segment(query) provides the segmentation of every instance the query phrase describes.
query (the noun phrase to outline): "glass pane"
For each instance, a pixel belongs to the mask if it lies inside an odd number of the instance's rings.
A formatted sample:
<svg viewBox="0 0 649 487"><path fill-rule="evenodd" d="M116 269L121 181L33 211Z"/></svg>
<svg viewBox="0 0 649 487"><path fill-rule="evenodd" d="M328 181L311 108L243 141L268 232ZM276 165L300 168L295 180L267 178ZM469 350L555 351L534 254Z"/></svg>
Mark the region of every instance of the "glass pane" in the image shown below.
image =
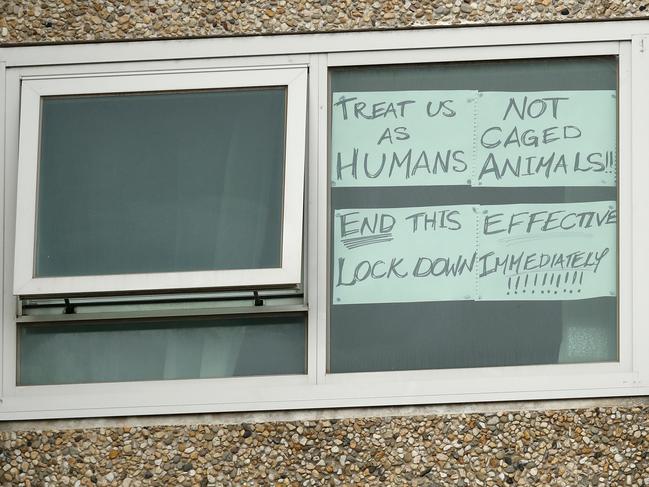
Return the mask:
<svg viewBox="0 0 649 487"><path fill-rule="evenodd" d="M329 369L332 373L618 361L617 296L617 57L599 57L344 68L331 70L331 176Z"/></svg>
<svg viewBox="0 0 649 487"><path fill-rule="evenodd" d="M278 87L261 89L44 98L42 106L42 116L37 219L36 277L69 276L281 267L281 257L286 89Z"/></svg>
<svg viewBox="0 0 649 487"><path fill-rule="evenodd" d="M19 326L19 385L28 385L206 378L283 374L305 374L305 321L302 315L295 316L218 319L192 319L135 321L127 323L107 323L103 322L27 325Z"/></svg>

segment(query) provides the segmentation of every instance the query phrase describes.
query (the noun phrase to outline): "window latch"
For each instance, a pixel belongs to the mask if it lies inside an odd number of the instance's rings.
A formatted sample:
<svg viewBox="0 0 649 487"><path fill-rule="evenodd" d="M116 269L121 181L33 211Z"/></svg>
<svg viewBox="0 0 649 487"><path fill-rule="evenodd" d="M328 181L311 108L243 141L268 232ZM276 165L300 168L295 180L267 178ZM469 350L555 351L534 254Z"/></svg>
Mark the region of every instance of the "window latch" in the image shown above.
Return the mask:
<svg viewBox="0 0 649 487"><path fill-rule="evenodd" d="M254 306L262 306L264 305L264 301L263 299L259 297L259 295L258 291L253 291L254 301Z"/></svg>
<svg viewBox="0 0 649 487"><path fill-rule="evenodd" d="M64 310L64 314L76 314L75 305L72 304L68 298L64 298L65 307Z"/></svg>

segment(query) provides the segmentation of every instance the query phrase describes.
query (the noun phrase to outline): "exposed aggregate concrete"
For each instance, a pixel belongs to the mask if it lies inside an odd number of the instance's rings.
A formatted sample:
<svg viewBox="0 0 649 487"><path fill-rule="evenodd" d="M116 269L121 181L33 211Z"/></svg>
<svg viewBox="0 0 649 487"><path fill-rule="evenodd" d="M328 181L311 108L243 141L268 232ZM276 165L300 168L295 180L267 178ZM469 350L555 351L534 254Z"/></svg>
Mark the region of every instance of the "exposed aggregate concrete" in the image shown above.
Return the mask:
<svg viewBox="0 0 649 487"><path fill-rule="evenodd" d="M482 486L559 486L582 487L649 486L649 406L632 407L598 407L593 409L432 415L404 417L374 417L246 424L217 424L173 426L144 426L48 431L6 431L0 433L0 484L8 486L127 486L326 485Z"/></svg>
<svg viewBox="0 0 649 487"><path fill-rule="evenodd" d="M514 412L457 414L377 418L358 418L240 424L110 427L70 430L0 431L0 486L99 486L314 485L531 486L609 487L622 486L649 486L649 406ZM262 1L150 0L141 1L55 0L0 0L0 43L17 43L133 39L402 28L464 24L543 22L649 17L648 0L590 0L373 1L330 0L310 1L266 0Z"/></svg>
<svg viewBox="0 0 649 487"><path fill-rule="evenodd" d="M274 33L403 28L460 24L477 24L563 21L632 18L649 18L649 0L441 0L437 1L401 0L310 0L263 0L257 1L235 0L109 0L1 0L0 5L0 43L166 38Z"/></svg>

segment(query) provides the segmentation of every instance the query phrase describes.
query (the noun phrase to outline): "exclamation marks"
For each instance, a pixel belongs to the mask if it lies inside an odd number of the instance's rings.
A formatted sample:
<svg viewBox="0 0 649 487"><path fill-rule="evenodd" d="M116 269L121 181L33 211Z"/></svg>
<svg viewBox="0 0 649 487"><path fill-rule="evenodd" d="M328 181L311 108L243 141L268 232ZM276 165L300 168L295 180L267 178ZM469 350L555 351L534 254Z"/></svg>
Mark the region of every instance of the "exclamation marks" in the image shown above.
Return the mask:
<svg viewBox="0 0 649 487"><path fill-rule="evenodd" d="M611 174L614 180L616 179L616 151L605 151L604 156L605 156L604 165L604 170L605 174ZM606 184L606 179L602 181Z"/></svg>
<svg viewBox="0 0 649 487"><path fill-rule="evenodd" d="M610 174L615 172L615 153L612 151L606 151L605 154L605 172Z"/></svg>
<svg viewBox="0 0 649 487"><path fill-rule="evenodd" d="M552 271L550 272L540 272L508 276L507 279L507 295L514 294L524 294L522 293L551 295L581 293L581 288L583 284L584 271Z"/></svg>
<svg viewBox="0 0 649 487"><path fill-rule="evenodd" d="M508 277L508 288L507 295L508 295L512 292L517 295L521 286L521 275L517 275L514 279L513 276ZM527 283L528 276L525 276L525 284L523 284L524 287ZM522 291L525 292L525 290ZM512 285L513 282L513 287Z"/></svg>

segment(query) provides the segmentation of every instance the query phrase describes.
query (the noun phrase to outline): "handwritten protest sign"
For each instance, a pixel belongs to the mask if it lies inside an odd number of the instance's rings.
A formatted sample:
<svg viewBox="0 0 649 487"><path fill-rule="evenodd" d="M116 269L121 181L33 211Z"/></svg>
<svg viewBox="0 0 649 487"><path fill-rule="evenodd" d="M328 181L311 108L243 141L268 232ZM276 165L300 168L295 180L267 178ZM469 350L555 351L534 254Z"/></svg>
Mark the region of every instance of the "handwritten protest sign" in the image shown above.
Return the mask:
<svg viewBox="0 0 649 487"><path fill-rule="evenodd" d="M425 91L355 92L335 92L332 99L331 182L333 187L466 185L481 186L615 186L617 105L615 90L523 92L482 92L467 90L430 90Z"/></svg>
<svg viewBox="0 0 649 487"><path fill-rule="evenodd" d="M346 304L469 299L472 293L475 242L475 215L471 204L458 206L378 209L356 209L336 210L334 217L334 304Z"/></svg>
<svg viewBox="0 0 649 487"><path fill-rule="evenodd" d="M333 304L474 300L572 300L616 295L616 209L614 200L583 203L489 205L466 205L410 208L356 209L337 209L334 216Z"/></svg>
<svg viewBox="0 0 649 487"><path fill-rule="evenodd" d="M462 185L468 185L471 174L470 164L473 157L473 132L476 91L401 91L397 92L356 92L334 93L332 103L332 132L331 136L332 186Z"/></svg>
<svg viewBox="0 0 649 487"><path fill-rule="evenodd" d="M477 275L479 284L477 300L564 300L616 295L616 244L617 234L616 229L617 215L615 201L597 201L582 203L490 205L480 207L478 227L478 246L480 253Z"/></svg>
<svg viewBox="0 0 649 487"><path fill-rule="evenodd" d="M614 91L563 91L559 92L480 92L477 101L477 135L473 177L474 185L483 186L614 186L616 169L616 100Z"/></svg>

